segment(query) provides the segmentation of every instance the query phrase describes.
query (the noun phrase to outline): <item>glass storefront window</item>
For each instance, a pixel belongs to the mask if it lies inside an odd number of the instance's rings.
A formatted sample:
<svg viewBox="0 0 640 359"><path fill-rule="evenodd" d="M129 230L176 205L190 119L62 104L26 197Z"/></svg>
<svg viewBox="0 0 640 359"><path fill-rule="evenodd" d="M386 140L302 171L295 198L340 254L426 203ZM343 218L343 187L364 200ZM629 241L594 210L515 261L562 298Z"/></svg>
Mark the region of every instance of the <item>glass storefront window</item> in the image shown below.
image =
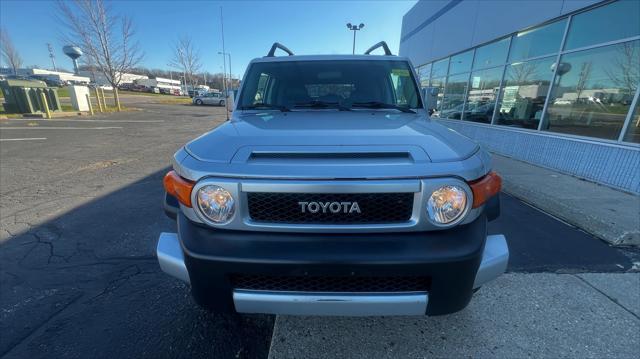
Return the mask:
<svg viewBox="0 0 640 359"><path fill-rule="evenodd" d="M461 119L463 105L466 94L469 75L468 73L462 73L464 74L452 75L448 77L443 99L438 112L434 114L435 117L455 119Z"/></svg>
<svg viewBox="0 0 640 359"><path fill-rule="evenodd" d="M509 58L509 63L558 52L560 47L566 24L567 18L559 21L526 31L518 33L513 37L511 47Z"/></svg>
<svg viewBox="0 0 640 359"><path fill-rule="evenodd" d="M467 102L464 109L463 118L465 120L476 122L490 123L494 112L496 97L499 91L501 79L504 67L502 66L495 68L477 71L471 74L467 98Z"/></svg>
<svg viewBox="0 0 640 359"><path fill-rule="evenodd" d="M549 102L543 130L614 140L618 138L640 79L640 41L632 41L563 55L558 66L556 79Z"/></svg>
<svg viewBox="0 0 640 359"><path fill-rule="evenodd" d="M431 64L426 64L428 65L421 66L417 69L417 73L418 75L421 88L424 88L429 86L429 82L431 69Z"/></svg>
<svg viewBox="0 0 640 359"><path fill-rule="evenodd" d="M470 72L473 59L473 50L469 51L465 52L451 57L449 68L449 74L455 74L463 72Z"/></svg>
<svg viewBox="0 0 640 359"><path fill-rule="evenodd" d="M620 0L610 4L595 8L591 10L575 15L572 19L566 41L565 50L569 50L591 45L640 35L640 1L636 0Z"/></svg>
<svg viewBox="0 0 640 359"><path fill-rule="evenodd" d="M449 58L447 58L434 62L432 66L432 70L431 77L446 77L447 75L448 68L449 64Z"/></svg>
<svg viewBox="0 0 640 359"><path fill-rule="evenodd" d="M431 81L431 88L436 98L435 104L435 108L428 108L428 110L440 110L442 105L442 101L444 96L444 91L446 78L442 77L440 78L432 78Z"/></svg>
<svg viewBox="0 0 640 359"><path fill-rule="evenodd" d="M624 136L623 141L636 143L640 143L640 100L636 105L635 109L628 127Z"/></svg>
<svg viewBox="0 0 640 359"><path fill-rule="evenodd" d="M498 104L498 110L496 113L496 124L532 129L537 129L553 74L552 70L555 64L556 56L526 62L515 63L507 66Z"/></svg>
<svg viewBox="0 0 640 359"><path fill-rule="evenodd" d="M492 67L505 63L507 59L507 55L509 48L510 37L486 45L476 49L475 58L473 64L473 69L478 69Z"/></svg>

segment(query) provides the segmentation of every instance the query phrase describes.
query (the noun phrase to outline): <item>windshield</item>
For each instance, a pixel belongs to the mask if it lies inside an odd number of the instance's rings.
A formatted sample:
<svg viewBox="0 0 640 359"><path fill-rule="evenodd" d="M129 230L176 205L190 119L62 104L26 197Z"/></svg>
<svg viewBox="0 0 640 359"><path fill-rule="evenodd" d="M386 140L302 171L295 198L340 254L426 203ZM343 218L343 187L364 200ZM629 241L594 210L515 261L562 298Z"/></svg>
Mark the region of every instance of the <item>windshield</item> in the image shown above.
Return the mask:
<svg viewBox="0 0 640 359"><path fill-rule="evenodd" d="M335 108L341 110L348 110L360 108L395 109L403 111L422 107L422 105L414 79L408 63L404 61L388 61L372 60L366 61L336 60L334 61L291 61L256 63L251 66L244 82L243 89L239 103L239 109L263 109L267 108L283 110Z"/></svg>

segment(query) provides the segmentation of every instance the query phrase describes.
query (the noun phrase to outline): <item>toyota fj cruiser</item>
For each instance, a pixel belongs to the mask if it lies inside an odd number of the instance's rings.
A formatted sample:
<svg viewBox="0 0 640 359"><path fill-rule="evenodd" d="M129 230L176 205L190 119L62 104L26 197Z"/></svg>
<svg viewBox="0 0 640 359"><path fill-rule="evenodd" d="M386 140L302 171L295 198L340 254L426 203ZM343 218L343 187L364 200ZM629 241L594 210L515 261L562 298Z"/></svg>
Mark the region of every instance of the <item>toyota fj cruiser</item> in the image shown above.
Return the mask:
<svg viewBox="0 0 640 359"><path fill-rule="evenodd" d="M285 47L275 42L267 56L250 62L229 121L183 146L173 157L173 169L164 178L166 213L177 221L177 233L161 233L156 249L161 270L190 284L196 303L215 311L311 315L440 315L462 310L480 286L504 273L510 255L503 235L487 235L487 222L499 216L500 177L491 170L490 156L473 141L430 120L425 109L414 69L407 58L393 56L383 41L369 49L364 55L296 56ZM369 54L382 46L385 55ZM290 56L273 56L278 48Z"/></svg>

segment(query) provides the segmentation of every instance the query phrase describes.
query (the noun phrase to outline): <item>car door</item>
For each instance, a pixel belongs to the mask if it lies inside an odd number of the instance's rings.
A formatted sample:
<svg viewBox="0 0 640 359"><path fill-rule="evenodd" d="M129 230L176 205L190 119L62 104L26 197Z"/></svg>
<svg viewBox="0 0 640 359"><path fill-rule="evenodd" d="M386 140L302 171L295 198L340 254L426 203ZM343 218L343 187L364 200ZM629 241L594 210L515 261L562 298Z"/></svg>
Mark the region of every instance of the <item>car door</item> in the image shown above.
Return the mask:
<svg viewBox="0 0 640 359"><path fill-rule="evenodd" d="M208 93L202 96L204 104L210 105L214 104L214 100L213 99L212 94Z"/></svg>

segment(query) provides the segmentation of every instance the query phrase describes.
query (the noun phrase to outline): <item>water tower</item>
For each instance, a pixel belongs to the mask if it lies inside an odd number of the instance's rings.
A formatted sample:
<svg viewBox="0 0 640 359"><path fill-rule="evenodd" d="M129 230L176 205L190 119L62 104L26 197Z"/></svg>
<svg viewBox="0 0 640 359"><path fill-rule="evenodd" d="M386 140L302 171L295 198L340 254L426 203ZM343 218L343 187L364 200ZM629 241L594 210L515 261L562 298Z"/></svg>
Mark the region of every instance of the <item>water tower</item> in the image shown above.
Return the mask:
<svg viewBox="0 0 640 359"><path fill-rule="evenodd" d="M72 59L74 67L74 72L77 74L79 70L78 68L78 64L77 60L81 55L82 57L83 53L79 47L72 45L67 45L63 47L63 51L66 55Z"/></svg>

